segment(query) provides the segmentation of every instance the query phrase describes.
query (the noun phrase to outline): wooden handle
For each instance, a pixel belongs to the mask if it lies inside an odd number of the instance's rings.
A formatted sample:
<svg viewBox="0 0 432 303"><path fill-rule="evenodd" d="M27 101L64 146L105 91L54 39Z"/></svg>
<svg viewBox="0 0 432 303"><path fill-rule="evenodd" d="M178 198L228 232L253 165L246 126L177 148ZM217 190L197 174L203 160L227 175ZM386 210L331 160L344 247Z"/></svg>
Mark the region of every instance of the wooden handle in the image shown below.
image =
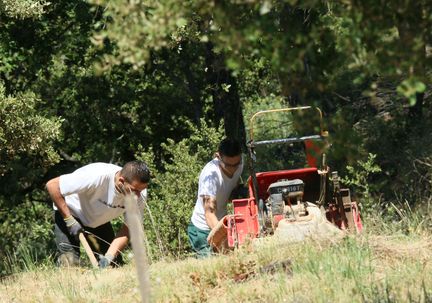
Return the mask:
<svg viewBox="0 0 432 303"><path fill-rule="evenodd" d="M83 233L80 233L79 235L79 239L85 250L87 255L89 258L94 268L98 268L98 262L85 237Z"/></svg>

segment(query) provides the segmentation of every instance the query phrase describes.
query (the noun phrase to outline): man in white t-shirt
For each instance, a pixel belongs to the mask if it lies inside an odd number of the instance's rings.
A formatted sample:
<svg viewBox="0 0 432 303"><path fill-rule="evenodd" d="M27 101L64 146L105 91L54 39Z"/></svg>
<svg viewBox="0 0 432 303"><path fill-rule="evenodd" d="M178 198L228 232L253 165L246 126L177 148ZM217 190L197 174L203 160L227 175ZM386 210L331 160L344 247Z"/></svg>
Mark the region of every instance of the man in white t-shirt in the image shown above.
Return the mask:
<svg viewBox="0 0 432 303"><path fill-rule="evenodd" d="M57 261L59 265L78 265L80 252L79 234L84 233L93 251L95 251L99 260L99 267L103 268L111 265L115 265L122 262L120 251L125 248L129 240L129 231L127 225L123 225L115 235L110 221L125 213L124 198L126 193L134 193L138 198L139 209L143 210L147 197L147 187L150 180L150 173L146 164L141 161L132 161L127 163L122 167L106 163L95 163L84 166L69 174L65 174L50 180L46 185L47 190L54 203L54 217L55 225L54 230L58 254Z"/></svg>
<svg viewBox="0 0 432 303"><path fill-rule="evenodd" d="M198 258L210 256L211 252L211 248L207 241L207 238L211 230L227 213L227 203L230 198L231 192L237 187L239 179L243 169L240 143L236 140L228 138L224 138L220 143L214 159L207 163L201 172L199 178L199 184L197 198L195 206L188 229L188 234L191 245L195 252Z"/></svg>

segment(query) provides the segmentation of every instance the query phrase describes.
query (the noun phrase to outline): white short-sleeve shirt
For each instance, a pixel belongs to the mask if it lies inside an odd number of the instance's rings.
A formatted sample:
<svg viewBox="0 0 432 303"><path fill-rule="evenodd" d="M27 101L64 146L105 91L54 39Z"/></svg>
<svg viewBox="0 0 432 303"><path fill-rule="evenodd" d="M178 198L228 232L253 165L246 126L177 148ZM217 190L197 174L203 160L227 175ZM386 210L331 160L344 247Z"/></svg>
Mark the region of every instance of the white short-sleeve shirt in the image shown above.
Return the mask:
<svg viewBox="0 0 432 303"><path fill-rule="evenodd" d="M90 227L94 228L111 221L125 213L124 202L124 196L116 192L115 187L115 174L122 169L116 165L105 163L94 163L82 167L69 174L61 175L59 180L60 192L65 198L66 203L70 210L73 216L79 218L84 225ZM144 207L144 204L147 198L147 191L146 189L141 192L141 198L137 200L141 211Z"/></svg>
<svg viewBox="0 0 432 303"><path fill-rule="evenodd" d="M243 169L243 165L241 163L231 178L225 175L221 170L219 166L220 162L219 158L215 158L206 164L200 174L199 179L199 184L197 198L191 219L191 222L198 228L204 230L208 230L210 229L206 221L203 201L202 197L206 195L216 198L217 209L216 214L217 219L219 220L227 214L227 203L231 193L237 184Z"/></svg>

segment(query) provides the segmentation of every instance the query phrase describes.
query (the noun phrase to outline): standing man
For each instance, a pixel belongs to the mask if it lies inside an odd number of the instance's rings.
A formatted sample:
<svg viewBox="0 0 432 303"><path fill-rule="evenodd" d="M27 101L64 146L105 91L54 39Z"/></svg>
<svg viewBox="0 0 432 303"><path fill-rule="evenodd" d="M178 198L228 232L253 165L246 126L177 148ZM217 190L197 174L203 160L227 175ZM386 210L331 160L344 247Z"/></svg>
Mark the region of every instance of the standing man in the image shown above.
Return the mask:
<svg viewBox="0 0 432 303"><path fill-rule="evenodd" d="M125 248L129 240L129 232L126 223L122 226L116 235L115 235L110 221L125 213L124 198L127 193L134 193L138 198L139 209L143 210L147 197L147 187L150 180L150 173L146 163L139 161L132 161L125 164L123 168L116 165L105 163L95 163L84 166L69 174L65 174L50 180L45 186L54 203L55 237L58 253L58 265L79 265L80 248L79 234L83 232L88 239L92 250L98 253L99 267L104 268L112 264L117 264L122 262L120 251Z"/></svg>
<svg viewBox="0 0 432 303"><path fill-rule="evenodd" d="M240 143L236 139L225 138L220 142L218 150L215 154L215 158L206 164L199 176L199 182L198 193L196 202L188 229L188 234L190 242L199 259L211 255L211 248L207 241L207 238L211 230L227 213L227 203L233 190L238 184L239 179L243 169Z"/></svg>

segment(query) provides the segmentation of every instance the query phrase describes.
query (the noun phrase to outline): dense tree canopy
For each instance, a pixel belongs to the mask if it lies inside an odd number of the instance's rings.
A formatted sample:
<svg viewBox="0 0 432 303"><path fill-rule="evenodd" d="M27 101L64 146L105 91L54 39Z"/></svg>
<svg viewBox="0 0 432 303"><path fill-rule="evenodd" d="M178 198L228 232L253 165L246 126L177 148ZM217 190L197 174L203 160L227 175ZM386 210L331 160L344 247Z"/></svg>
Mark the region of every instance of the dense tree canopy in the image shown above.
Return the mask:
<svg viewBox="0 0 432 303"><path fill-rule="evenodd" d="M86 1L0 0L0 182L5 185L0 188L0 258L18 255L36 239L40 240L34 253L46 257L50 245L50 203L43 186L50 178L97 160L120 164L137 157L147 159L156 177L149 205L154 217L169 212L176 221L175 231L169 228L171 220L161 219L158 229L146 224L153 248L181 256L188 249L184 229L193 206L197 174L202 164L210 158L219 138L224 135L234 136L246 142L249 117L256 111L269 108L310 104L323 109L332 144L331 165L342 171L373 153L382 171L369 180L374 185L367 190L370 195L380 193L382 206L402 197L419 206L431 193L431 87L432 3L426 0L414 1L262 1L153 1ZM173 185L177 178L182 178L184 186Z"/></svg>

